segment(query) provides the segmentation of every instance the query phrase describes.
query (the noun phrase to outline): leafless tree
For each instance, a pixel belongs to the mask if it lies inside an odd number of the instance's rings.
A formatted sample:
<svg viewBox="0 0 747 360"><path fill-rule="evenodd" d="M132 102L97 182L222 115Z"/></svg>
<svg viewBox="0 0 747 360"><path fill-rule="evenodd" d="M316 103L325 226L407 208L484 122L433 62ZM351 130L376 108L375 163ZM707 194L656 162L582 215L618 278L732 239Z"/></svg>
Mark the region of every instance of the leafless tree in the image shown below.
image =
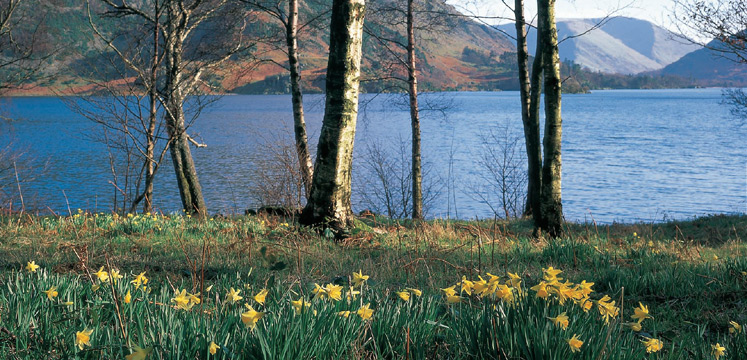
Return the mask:
<svg viewBox="0 0 747 360"><path fill-rule="evenodd" d="M303 175L298 164L298 160L295 143L290 134L282 131L277 133L264 132L255 136L258 140L256 151L259 155L254 162L255 176L250 183L249 192L254 201L257 208L265 206L280 207L287 209L301 209L305 204L306 200Z"/></svg>
<svg viewBox="0 0 747 360"><path fill-rule="evenodd" d="M185 212L205 217L207 210L191 152L190 145L203 146L187 133L190 123L187 117L188 108L201 109L203 103L199 95L216 91L216 85L210 77L215 75L218 68L232 57L245 52L252 47L247 44L243 33L251 18L242 7L229 0L150 0L136 3L123 0L87 0L90 25L98 40L104 43L107 49L116 55L121 65L140 86L140 93L147 94L147 120L140 120L146 139L142 155L146 159L144 167L150 181L146 181L146 194L150 186L160 158L155 149L157 122L161 119L175 172L182 202ZM142 108L139 101L127 111ZM100 23L113 22L116 26L103 27Z"/></svg>
<svg viewBox="0 0 747 360"><path fill-rule="evenodd" d="M399 219L412 217L413 207L412 198L412 176L411 155L408 142L399 137L399 141L395 141L386 145L379 142L369 143L362 153L356 175L357 194L360 199L360 206L375 213L384 214L391 218ZM427 215L431 207L440 197L443 187L443 180L426 161L423 165L424 180L423 185L423 214Z"/></svg>
<svg viewBox="0 0 747 360"><path fill-rule="evenodd" d="M477 180L468 185L469 189L468 195L474 199L489 206L491 210L497 218L514 218L519 217L523 214L526 197L526 184L528 179L527 175L525 154L522 150L522 136L515 133L507 126L496 126L496 127L480 134L481 145L479 154L472 154L479 168Z"/></svg>

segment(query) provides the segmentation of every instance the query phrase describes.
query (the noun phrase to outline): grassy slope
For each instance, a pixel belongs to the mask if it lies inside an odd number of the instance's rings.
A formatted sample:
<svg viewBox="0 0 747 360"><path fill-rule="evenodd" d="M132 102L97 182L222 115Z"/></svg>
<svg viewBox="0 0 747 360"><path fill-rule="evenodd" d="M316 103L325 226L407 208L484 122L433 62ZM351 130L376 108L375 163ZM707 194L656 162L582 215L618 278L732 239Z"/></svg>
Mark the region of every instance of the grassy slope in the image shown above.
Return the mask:
<svg viewBox="0 0 747 360"><path fill-rule="evenodd" d="M623 288L625 307L631 308L640 301L648 305L655 317L659 336L669 343L694 344L715 339L726 332L728 320L747 322L744 299L747 294L747 247L743 240L747 235L747 217L718 215L686 221L652 224L598 226L569 224L566 238L552 241L531 237L531 227L528 221L485 222L433 221L416 226L384 219L364 219L352 239L342 244L335 244L307 229L294 227L292 220L254 217L210 220L204 223L179 217L146 217L113 219L110 215L94 216L83 214L68 218L0 217L0 269L7 275L31 260L58 273L83 274L85 268L97 268L106 264L106 259L127 272L148 271L149 276L190 283L193 273L201 271L200 261L203 247L209 248L210 255L205 264L206 281L252 269L253 282L261 283L270 278L302 284L333 281L360 269L371 276L372 285L388 291L411 285L432 292L452 284L463 276L472 279L485 272L503 274L507 271L518 273L526 284L537 284L542 268L549 266L562 269L569 280L579 282L583 279L595 282L594 291L619 297Z"/></svg>

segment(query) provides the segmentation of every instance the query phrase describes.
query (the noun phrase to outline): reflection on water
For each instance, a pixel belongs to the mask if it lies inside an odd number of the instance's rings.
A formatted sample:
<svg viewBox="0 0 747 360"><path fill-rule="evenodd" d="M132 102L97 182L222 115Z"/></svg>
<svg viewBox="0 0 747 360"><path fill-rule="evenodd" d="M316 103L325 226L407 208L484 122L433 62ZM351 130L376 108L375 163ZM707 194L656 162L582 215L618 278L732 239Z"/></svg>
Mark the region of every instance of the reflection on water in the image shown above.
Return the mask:
<svg viewBox="0 0 747 360"><path fill-rule="evenodd" d="M720 91L716 89L658 90L600 91L585 95L563 95L563 199L566 219L578 221L653 221L722 212L745 212L747 208L747 146L743 140L747 132L720 102ZM3 101L3 113L17 119L13 124L14 147L28 149L30 156L48 163L43 176L25 185L24 193L33 194L53 211L66 212L68 207L102 211L110 210L115 189L109 182L111 175L105 147L89 138L97 128L93 123L73 113L57 98L16 98ZM260 139L290 133L292 118L290 96L226 96L203 113L190 132L209 147L193 151L210 212L240 213L254 205L248 186L257 179L254 167L262 156L257 145ZM432 217L454 216L455 205L461 218L493 217L489 207L475 200L458 184L468 184L476 175L475 157L480 150L480 134L499 124L506 125L521 134L518 92L447 94L456 104L445 117L424 117L422 126L423 160L432 164L434 172L446 177L451 151L453 160L452 180L458 186L447 210L446 192L430 212ZM366 108L365 119L360 120L356 141L356 159L371 142L390 142L409 138L409 114L396 106L395 95L382 95L374 98ZM157 179L155 200L157 208L168 213L179 209L179 199L169 161L165 161ZM306 96L310 139L318 135L323 111L319 96ZM0 135L0 147L9 141L7 132Z"/></svg>

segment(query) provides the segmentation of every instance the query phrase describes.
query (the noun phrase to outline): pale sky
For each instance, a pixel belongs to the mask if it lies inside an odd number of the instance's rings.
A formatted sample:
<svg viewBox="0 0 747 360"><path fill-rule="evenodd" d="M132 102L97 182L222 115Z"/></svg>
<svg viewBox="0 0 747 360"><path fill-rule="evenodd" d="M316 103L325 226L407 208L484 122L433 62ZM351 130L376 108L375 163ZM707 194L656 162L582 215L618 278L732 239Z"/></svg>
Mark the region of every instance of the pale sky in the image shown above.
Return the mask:
<svg viewBox="0 0 747 360"><path fill-rule="evenodd" d="M565 18L589 18L602 17L616 9L624 8L615 14L647 20L664 27L671 28L670 14L673 4L673 0L557 0L556 7L556 17L560 19ZM447 2L453 5L458 9L463 9L474 14L482 16L499 16L512 17L511 11L507 9L501 0L448 0ZM536 13L536 0L524 0L528 19ZM510 6L514 4L514 0L505 0ZM507 21L497 21L497 23L504 23Z"/></svg>

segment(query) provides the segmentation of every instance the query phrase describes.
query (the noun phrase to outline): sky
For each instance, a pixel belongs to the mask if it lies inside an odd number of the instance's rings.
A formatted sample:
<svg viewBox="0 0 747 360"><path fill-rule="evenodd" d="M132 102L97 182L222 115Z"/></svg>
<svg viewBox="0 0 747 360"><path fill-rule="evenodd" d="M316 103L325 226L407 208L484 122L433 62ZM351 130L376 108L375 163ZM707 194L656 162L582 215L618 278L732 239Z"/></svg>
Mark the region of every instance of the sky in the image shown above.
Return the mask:
<svg viewBox="0 0 747 360"><path fill-rule="evenodd" d="M632 17L647 20L666 28L671 28L670 13L673 6L673 0L557 0L556 7L556 15L557 19L572 18L588 18L603 17L615 9L624 8L615 15ZM505 6L501 0L448 0L447 2L462 10L483 16L502 16L511 17L512 13ZM526 14L536 15L536 1L530 0L525 0ZM505 2L513 6L514 0L505 0ZM505 23L505 19L496 23Z"/></svg>

